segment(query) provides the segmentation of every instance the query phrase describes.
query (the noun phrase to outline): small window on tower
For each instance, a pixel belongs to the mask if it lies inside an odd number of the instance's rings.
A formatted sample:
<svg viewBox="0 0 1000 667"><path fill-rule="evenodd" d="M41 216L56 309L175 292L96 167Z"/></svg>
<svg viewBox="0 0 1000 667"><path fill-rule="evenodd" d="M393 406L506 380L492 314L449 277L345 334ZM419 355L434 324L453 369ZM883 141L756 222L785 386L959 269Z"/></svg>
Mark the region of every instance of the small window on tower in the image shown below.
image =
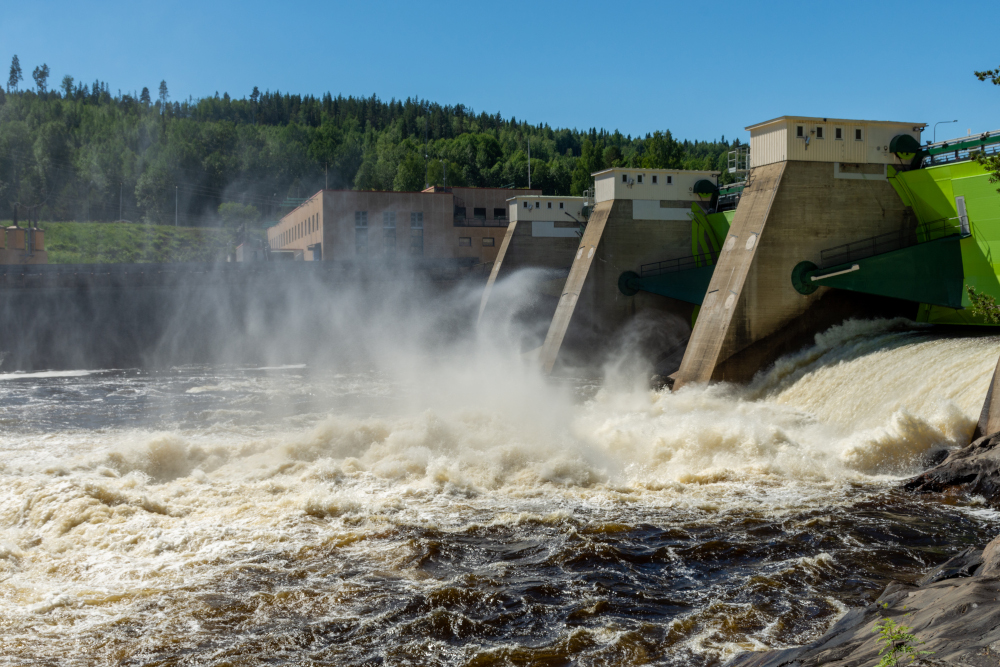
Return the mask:
<svg viewBox="0 0 1000 667"><path fill-rule="evenodd" d="M839 127L835 128L835 139L840 140L844 139L843 138L843 128Z"/></svg>
<svg viewBox="0 0 1000 667"><path fill-rule="evenodd" d="M823 139L824 137L824 127L822 126L817 126L816 129L816 135L817 139Z"/></svg>
<svg viewBox="0 0 1000 667"><path fill-rule="evenodd" d="M622 181L623 183L627 183L627 174L622 174Z"/></svg>
<svg viewBox="0 0 1000 667"><path fill-rule="evenodd" d="M667 184L672 184L672 176L668 175L666 180Z"/></svg>
<svg viewBox="0 0 1000 667"><path fill-rule="evenodd" d="M562 209L564 208L564 204L563 202L559 202L559 208Z"/></svg>
<svg viewBox="0 0 1000 667"><path fill-rule="evenodd" d="M862 141L862 129L856 127L855 132L855 140L858 141Z"/></svg>
<svg viewBox="0 0 1000 667"><path fill-rule="evenodd" d="M485 237L481 240L484 247L495 247L495 237Z"/></svg>
<svg viewBox="0 0 1000 667"><path fill-rule="evenodd" d="M523 208L528 208L528 202L526 201L524 202L523 203Z"/></svg>
<svg viewBox="0 0 1000 667"><path fill-rule="evenodd" d="M459 246L462 247L471 247L471 237L460 237L459 240Z"/></svg>
<svg viewBox="0 0 1000 667"><path fill-rule="evenodd" d="M796 129L796 136L800 138L804 137L804 126L799 125Z"/></svg>
<svg viewBox="0 0 1000 667"><path fill-rule="evenodd" d="M657 175L653 175L652 178L652 184L657 184L658 182L658 177Z"/></svg>
<svg viewBox="0 0 1000 667"><path fill-rule="evenodd" d="M644 183L643 182L643 175L641 174L637 176L637 182L640 184Z"/></svg>

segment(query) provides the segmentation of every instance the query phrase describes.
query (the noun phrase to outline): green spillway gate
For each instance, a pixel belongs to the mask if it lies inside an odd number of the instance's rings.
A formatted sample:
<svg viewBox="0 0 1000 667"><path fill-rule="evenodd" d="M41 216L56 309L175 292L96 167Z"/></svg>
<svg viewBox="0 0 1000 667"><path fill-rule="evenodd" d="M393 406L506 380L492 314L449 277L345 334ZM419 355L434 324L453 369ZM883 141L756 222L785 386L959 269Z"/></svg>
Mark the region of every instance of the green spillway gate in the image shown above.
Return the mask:
<svg viewBox="0 0 1000 667"><path fill-rule="evenodd" d="M701 304L706 293L714 270L714 264L652 275L643 276L631 271L626 271L619 277L618 286L620 291L627 296L632 296L641 291L653 293L697 305Z"/></svg>
<svg viewBox="0 0 1000 667"><path fill-rule="evenodd" d="M822 286L953 308L961 308L964 286L964 277L960 234L953 235L822 268L809 261L801 262L793 268L791 279L796 290L803 294L810 294Z"/></svg>

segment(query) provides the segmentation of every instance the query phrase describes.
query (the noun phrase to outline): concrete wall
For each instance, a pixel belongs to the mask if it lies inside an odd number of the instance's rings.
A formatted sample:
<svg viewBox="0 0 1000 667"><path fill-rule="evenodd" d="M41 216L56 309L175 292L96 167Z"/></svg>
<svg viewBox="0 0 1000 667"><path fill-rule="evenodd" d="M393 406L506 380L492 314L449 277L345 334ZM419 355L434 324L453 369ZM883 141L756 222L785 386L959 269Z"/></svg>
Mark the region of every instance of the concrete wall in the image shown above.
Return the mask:
<svg viewBox="0 0 1000 667"><path fill-rule="evenodd" d="M711 380L745 382L779 355L808 342L808 337L832 324L817 304L827 296L829 288L822 287L810 296L800 295L789 280L794 266L805 259L820 264L820 253L824 249L884 233L912 229L917 221L886 181L835 178L835 164L790 160L752 169L701 310L674 386ZM837 312L838 319L861 313L898 313L898 304L893 301L851 296Z"/></svg>

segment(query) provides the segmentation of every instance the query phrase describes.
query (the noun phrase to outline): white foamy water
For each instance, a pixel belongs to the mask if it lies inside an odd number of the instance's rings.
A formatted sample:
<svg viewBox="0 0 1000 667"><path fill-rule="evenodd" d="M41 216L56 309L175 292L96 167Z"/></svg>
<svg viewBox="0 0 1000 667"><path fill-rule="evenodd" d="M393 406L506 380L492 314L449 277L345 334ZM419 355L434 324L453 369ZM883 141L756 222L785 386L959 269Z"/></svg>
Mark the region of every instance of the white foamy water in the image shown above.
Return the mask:
<svg viewBox="0 0 1000 667"><path fill-rule="evenodd" d="M465 664L474 657L504 665L556 656L594 664L633 664L644 656L656 664L697 664L744 649L786 645L812 637L844 610L839 587L879 550L902 571L943 556L940 525L974 539L995 524L995 514L898 499L890 490L894 481L918 471L931 451L968 442L1000 349L1000 338L938 338L885 322L847 324L818 337L815 347L782 360L744 389L723 385L668 391L588 389L585 383L547 383L528 367L501 355L397 361L404 371L340 375L296 367L266 370L182 369L159 375L114 373L40 378L33 389L16 382L2 391L0 457L0 652L14 665L62 654L65 664L148 663L184 653L202 664L250 664L317 659L352 665L369 661ZM920 545L906 544L885 516L911 512L922 517ZM872 568L852 589L877 591L882 574Z"/></svg>

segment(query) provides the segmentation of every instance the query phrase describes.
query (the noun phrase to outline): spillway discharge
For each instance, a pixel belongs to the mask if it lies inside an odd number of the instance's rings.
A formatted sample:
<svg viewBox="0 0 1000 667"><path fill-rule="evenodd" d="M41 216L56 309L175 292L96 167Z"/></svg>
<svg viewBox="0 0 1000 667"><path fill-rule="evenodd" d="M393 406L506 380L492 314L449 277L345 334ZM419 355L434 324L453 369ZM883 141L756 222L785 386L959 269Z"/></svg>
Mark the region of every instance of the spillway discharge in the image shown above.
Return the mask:
<svg viewBox="0 0 1000 667"><path fill-rule="evenodd" d="M343 374L280 368L266 373L191 369L134 378L108 373L37 379L39 391L14 378L2 384L5 423L25 422L0 434L0 651L16 664L63 654L67 663L156 661L184 651L214 662L312 657L354 665L378 656L391 663L415 658L457 665L480 655L505 665L558 654L606 664L633 664L643 656L667 664L698 664L748 648L786 645L812 637L844 610L837 591L851 564L870 557L863 538L894 544L904 570L921 560L887 532L885 518L857 509L867 502L902 508L889 483L917 471L932 452L968 442L1000 348L1000 338L943 338L902 321L847 322L816 337L815 345L778 361L747 386L689 386L675 393L543 380L533 367L493 345L471 345L457 358L397 354L390 367ZM31 425L29 411L63 410L68 393L80 398L73 408L99 416L110 398L163 416L153 423L91 419ZM921 513L975 534L989 523L974 513L939 515L926 507ZM877 575L860 588L877 594Z"/></svg>

